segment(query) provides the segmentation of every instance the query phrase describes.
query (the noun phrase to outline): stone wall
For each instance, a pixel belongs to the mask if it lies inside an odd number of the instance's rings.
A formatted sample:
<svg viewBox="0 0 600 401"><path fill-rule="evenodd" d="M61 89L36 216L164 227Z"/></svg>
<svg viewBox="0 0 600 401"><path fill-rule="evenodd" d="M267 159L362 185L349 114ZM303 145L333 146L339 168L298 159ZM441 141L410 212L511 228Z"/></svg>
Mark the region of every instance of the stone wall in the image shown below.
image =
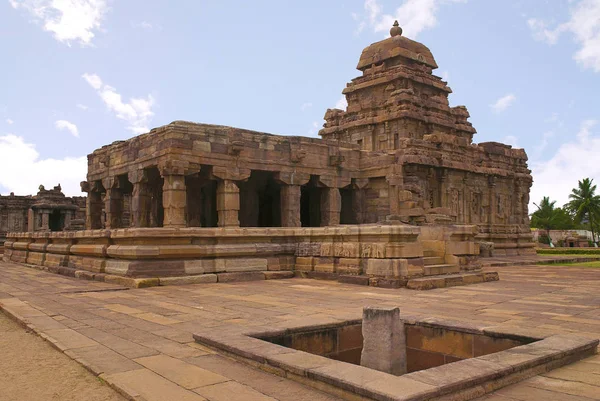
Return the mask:
<svg viewBox="0 0 600 401"><path fill-rule="evenodd" d="M472 271L477 267L467 257L476 257L479 249L473 239L477 229L472 226L459 226L429 227L424 234L421 227L405 225L354 225L343 227L305 228L213 228L92 230L54 233L11 233L5 245L5 260L42 266L48 270L90 278L115 279L126 277L133 279L159 279L164 284L187 277L189 282L224 281L238 279L257 279L284 276L283 271L316 278L336 278L344 276L363 277L369 285L378 285L393 282L395 286L405 285L409 278L426 276L438 273L428 270L425 261L430 250L443 260L454 263L457 272Z"/></svg>

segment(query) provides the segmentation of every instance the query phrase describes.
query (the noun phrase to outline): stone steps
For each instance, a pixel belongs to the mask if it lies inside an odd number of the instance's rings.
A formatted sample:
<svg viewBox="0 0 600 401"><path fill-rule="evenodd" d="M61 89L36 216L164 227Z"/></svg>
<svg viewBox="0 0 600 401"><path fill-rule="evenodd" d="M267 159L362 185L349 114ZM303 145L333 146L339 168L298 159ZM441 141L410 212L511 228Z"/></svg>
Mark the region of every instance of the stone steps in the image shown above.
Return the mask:
<svg viewBox="0 0 600 401"><path fill-rule="evenodd" d="M499 277L497 272L474 272L470 273L449 274L443 275L435 275L421 278L409 279L406 286L408 289L421 290L428 290L436 288L441 288L464 285L480 283L491 281L498 281Z"/></svg>
<svg viewBox="0 0 600 401"><path fill-rule="evenodd" d="M439 264L435 265L424 265L424 274L427 276L435 275L454 274L460 272L460 267L456 265L450 264Z"/></svg>

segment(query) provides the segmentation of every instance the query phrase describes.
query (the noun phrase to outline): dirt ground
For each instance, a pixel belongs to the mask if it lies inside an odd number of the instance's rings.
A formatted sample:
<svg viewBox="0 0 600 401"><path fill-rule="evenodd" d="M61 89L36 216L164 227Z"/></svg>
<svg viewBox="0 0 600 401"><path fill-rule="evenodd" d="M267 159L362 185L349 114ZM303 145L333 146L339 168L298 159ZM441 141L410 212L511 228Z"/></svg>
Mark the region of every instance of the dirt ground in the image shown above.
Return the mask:
<svg viewBox="0 0 600 401"><path fill-rule="evenodd" d="M77 363L64 354L55 349L48 343L33 333L27 331L10 319L0 311L0 401L122 401L126 400Z"/></svg>

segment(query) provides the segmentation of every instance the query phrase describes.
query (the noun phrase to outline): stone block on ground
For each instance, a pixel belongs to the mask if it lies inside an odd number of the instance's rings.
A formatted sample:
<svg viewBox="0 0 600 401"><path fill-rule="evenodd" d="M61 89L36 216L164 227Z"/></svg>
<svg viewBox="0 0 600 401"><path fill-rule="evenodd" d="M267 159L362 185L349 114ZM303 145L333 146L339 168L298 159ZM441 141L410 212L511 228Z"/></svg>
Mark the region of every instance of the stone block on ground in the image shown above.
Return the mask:
<svg viewBox="0 0 600 401"><path fill-rule="evenodd" d="M406 373L406 338L404 324L400 317L399 308L365 307L363 310L362 331L363 339L363 347L361 357L361 366L396 375L401 375Z"/></svg>

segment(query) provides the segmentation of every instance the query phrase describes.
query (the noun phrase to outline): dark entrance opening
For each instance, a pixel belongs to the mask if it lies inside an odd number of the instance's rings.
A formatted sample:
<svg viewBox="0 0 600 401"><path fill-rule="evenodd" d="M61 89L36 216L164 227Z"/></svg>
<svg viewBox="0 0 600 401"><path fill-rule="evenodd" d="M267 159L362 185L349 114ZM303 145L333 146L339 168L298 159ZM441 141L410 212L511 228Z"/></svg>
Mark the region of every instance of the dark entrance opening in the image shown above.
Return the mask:
<svg viewBox="0 0 600 401"><path fill-rule="evenodd" d="M350 187L340 189L341 201L341 207L340 224L357 224L357 219L356 212L354 204L355 191Z"/></svg>
<svg viewBox="0 0 600 401"><path fill-rule="evenodd" d="M62 231L64 224L64 215L61 214L60 210L53 210L49 215L49 227L50 231Z"/></svg>
<svg viewBox="0 0 600 401"><path fill-rule="evenodd" d="M318 176L313 175L307 184L301 187L300 211L301 223L301 227L320 227L321 223L321 195L322 189L318 187Z"/></svg>
<svg viewBox="0 0 600 401"><path fill-rule="evenodd" d="M241 227L281 227L280 185L275 180L272 172L262 171L252 171L250 177L247 182L240 183L240 207L239 218Z"/></svg>
<svg viewBox="0 0 600 401"><path fill-rule="evenodd" d="M202 166L199 173L185 177L187 196L187 227L217 227L218 218L217 211L217 181L209 179L210 175L210 166Z"/></svg>

